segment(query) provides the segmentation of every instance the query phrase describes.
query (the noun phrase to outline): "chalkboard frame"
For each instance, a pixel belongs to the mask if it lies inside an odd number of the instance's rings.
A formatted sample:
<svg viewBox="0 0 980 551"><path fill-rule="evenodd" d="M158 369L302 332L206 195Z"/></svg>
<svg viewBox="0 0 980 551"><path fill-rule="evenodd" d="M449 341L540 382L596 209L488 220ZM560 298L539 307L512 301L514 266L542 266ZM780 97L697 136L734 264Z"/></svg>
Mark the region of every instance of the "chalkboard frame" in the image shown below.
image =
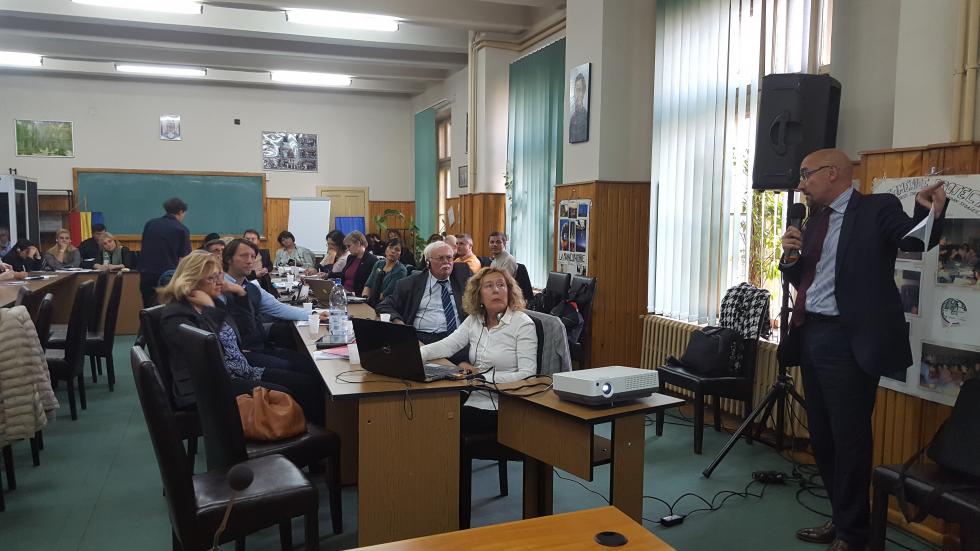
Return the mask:
<svg viewBox="0 0 980 551"><path fill-rule="evenodd" d="M72 167L73 190L76 201L81 201L78 192L78 176L82 173L108 173L131 174L157 174L197 176L261 177L262 217L262 237L268 236L269 218L268 214L267 175L262 172L199 171L183 170L122 169L118 168L84 168ZM117 240L130 241L141 241L142 234L114 234ZM191 234L191 241L203 239L204 234ZM76 203L76 208L81 209L81 203ZM162 205L159 214L163 215Z"/></svg>

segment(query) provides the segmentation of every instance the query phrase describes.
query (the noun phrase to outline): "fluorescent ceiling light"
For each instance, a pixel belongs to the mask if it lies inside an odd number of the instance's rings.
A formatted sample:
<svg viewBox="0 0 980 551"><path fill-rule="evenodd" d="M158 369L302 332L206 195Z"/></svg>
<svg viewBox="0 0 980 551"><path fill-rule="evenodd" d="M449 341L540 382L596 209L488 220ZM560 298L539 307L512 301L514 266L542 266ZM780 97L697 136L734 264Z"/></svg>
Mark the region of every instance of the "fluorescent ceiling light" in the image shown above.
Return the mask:
<svg viewBox="0 0 980 551"><path fill-rule="evenodd" d="M2 51L0 51L0 65L4 66L27 67L40 67L42 64L42 56L37 54L29 53Z"/></svg>
<svg viewBox="0 0 980 551"><path fill-rule="evenodd" d="M288 22L303 24L364 30L393 32L399 29L399 19L394 17L374 14L345 12L341 11L309 9L286 9L286 17Z"/></svg>
<svg viewBox="0 0 980 551"><path fill-rule="evenodd" d="M200 68L196 68L169 66L147 65L123 64L115 64L116 71L128 73L161 76L184 77L203 77L207 74L206 69Z"/></svg>
<svg viewBox="0 0 980 551"><path fill-rule="evenodd" d="M291 84L309 85L316 86L350 86L352 81L352 77L347 75L325 73L321 73L290 71L271 71L271 79L276 82Z"/></svg>
<svg viewBox="0 0 980 551"><path fill-rule="evenodd" d="M72 0L76 3L98 6L151 11L186 14L199 14L203 13L203 7L198 0Z"/></svg>

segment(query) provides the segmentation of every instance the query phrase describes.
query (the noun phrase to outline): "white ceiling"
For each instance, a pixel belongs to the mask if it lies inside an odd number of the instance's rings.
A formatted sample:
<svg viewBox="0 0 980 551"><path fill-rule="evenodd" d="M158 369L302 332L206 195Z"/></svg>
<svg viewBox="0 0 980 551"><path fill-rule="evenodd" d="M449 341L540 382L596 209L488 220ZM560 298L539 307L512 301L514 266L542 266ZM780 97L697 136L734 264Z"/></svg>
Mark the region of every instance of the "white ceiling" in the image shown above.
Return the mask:
<svg viewBox="0 0 980 551"><path fill-rule="evenodd" d="M82 5L68 0L0 0L0 51L30 52L47 56L41 69L16 70L78 74L113 75L118 78L141 78L115 73L114 62L166 64L209 68L208 75L202 79L212 83L257 86L286 86L270 82L268 71L283 70L340 73L354 76L351 91L414 95L466 66L469 31L518 40L537 23L562 15L565 0L205 0L203 15L180 15ZM356 31L287 23L283 8L329 9L395 16L404 19L397 32Z"/></svg>

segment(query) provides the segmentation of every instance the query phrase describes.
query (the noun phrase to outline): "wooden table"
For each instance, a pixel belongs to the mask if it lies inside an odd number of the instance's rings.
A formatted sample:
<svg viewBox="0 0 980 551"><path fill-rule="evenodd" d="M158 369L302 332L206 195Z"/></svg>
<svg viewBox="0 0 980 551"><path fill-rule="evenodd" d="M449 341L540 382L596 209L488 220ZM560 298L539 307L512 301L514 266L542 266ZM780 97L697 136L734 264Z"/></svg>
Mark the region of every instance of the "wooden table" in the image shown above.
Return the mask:
<svg viewBox="0 0 980 551"><path fill-rule="evenodd" d="M499 401L498 442L526 455L524 466L524 519L552 514L553 467L557 467L588 481L592 481L597 452L594 447L594 429L597 424L612 422L610 494L610 502L637 522L642 521L645 429L645 415L684 404L684 400L660 394L610 407L592 407L561 400L553 390L530 396L523 396L501 392Z"/></svg>
<svg viewBox="0 0 980 551"><path fill-rule="evenodd" d="M595 535L601 531L613 531L624 535L628 540L627 544L614 549L631 550L664 551L673 549L615 507L599 508L519 521L390 543L364 548L373 551L509 551L522 550L567 551L597 551L611 548L602 546L595 542Z"/></svg>
<svg viewBox="0 0 980 551"><path fill-rule="evenodd" d="M346 483L356 483L358 487L358 545L368 545L458 530L460 409L461 403L459 390L470 384L466 381L411 382L370 373L344 359L317 360L313 357L327 388L327 427L340 435L342 479ZM314 338L309 335L308 326L297 326L297 334L312 355L316 352ZM350 307L351 317L374 317L373 309L358 303ZM321 326L319 334L326 334L326 327Z"/></svg>
<svg viewBox="0 0 980 551"><path fill-rule="evenodd" d="M49 275L54 277L38 280L33 280L20 283L12 283L9 281L0 283L0 307L8 307L13 305L19 293L21 288L25 287L31 291L31 295L28 305L29 309L33 310L32 305L36 307L36 303L40 302L43 297L44 293L53 292L61 287L69 280L73 277L73 274L63 273L54 273L34 272L29 275Z"/></svg>

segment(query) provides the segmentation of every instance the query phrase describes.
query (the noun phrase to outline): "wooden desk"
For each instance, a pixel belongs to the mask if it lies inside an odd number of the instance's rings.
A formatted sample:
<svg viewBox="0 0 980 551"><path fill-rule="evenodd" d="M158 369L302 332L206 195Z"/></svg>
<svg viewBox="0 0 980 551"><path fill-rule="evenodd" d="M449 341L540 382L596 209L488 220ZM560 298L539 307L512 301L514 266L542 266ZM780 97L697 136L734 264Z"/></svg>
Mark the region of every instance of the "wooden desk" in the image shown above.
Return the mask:
<svg viewBox="0 0 980 551"><path fill-rule="evenodd" d="M513 522L373 546L365 549L372 551L455 551L459 550L478 551L549 550L558 551L596 551L611 548L601 546L595 542L594 537L599 531L613 531L624 535L628 540L627 544L614 549L628 550L665 551L674 549L614 507L599 508Z"/></svg>
<svg viewBox="0 0 980 551"><path fill-rule="evenodd" d="M644 466L644 418L647 414L681 405L684 400L659 394L613 407L590 407L561 400L552 389L540 394L526 397L501 392L499 403L498 442L524 454L524 519L552 513L553 468L557 467L588 481L593 480L593 467L595 463L594 428L598 424L612 421L612 469L610 479L610 502L637 522L641 522Z"/></svg>
<svg viewBox="0 0 980 551"><path fill-rule="evenodd" d="M356 482L358 487L358 545L368 545L458 530L460 409L461 405L459 390L470 383L445 381L426 383L399 380L367 372L343 359L315 360L328 391L327 408L327 427L340 435L342 478L348 483ZM296 328L299 337L311 355L315 353L315 337L310 337L307 325ZM351 305L350 314L355 317L374 317L373 310L365 305ZM321 325L319 335L326 334L327 328Z"/></svg>
<svg viewBox="0 0 980 551"><path fill-rule="evenodd" d="M47 275L54 276L41 280L35 280L18 283L4 282L0 283L0 307L8 307L13 305L19 293L21 288L26 287L31 291L31 295L28 305L29 310L33 310L40 301L44 294L58 289L74 276L73 274L63 273L53 273L35 272L30 275Z"/></svg>

